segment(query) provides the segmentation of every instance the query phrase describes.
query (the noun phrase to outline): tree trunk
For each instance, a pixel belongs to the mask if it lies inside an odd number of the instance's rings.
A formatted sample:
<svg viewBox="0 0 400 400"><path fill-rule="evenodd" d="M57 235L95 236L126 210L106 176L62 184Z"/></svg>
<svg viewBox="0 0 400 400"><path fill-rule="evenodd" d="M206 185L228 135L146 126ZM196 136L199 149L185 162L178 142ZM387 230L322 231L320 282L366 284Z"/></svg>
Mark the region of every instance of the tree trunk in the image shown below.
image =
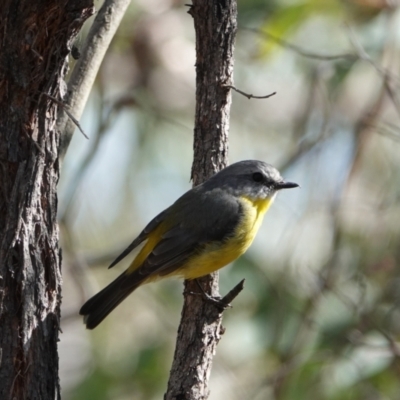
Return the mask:
<svg viewBox="0 0 400 400"><path fill-rule="evenodd" d="M233 85L233 53L236 30L236 0L194 0L189 13L193 16L196 34L196 109L194 135L194 160L192 170L193 185L199 184L227 165L229 118L231 100L230 91L226 86ZM201 295L191 294L200 291L195 281L186 281L185 286L183 310L176 344L176 348L165 400L192 400L207 399L209 394L208 383L211 371L212 360L223 330L221 325L222 313L216 306L205 301ZM215 297L219 296L218 285L218 272L199 280L205 292Z"/></svg>
<svg viewBox="0 0 400 400"><path fill-rule="evenodd" d="M50 97L61 99L64 87L63 79L67 68L66 60L73 40L84 22L93 12L92 0L73 0L61 2L57 0L2 0L0 7L0 234L0 399L16 399L43 400L60 398L57 349L60 315L61 287L61 255L58 242L57 209L57 184L59 176L58 146L60 139L59 134L55 129L57 105Z"/></svg>

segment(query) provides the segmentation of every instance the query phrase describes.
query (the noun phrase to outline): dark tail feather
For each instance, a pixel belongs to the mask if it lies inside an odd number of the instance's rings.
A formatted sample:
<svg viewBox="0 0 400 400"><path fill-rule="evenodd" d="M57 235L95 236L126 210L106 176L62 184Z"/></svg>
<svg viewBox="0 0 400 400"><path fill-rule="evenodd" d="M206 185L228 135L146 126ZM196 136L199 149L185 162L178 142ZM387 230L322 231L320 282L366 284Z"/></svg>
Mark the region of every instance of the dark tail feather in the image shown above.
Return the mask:
<svg viewBox="0 0 400 400"><path fill-rule="evenodd" d="M107 315L112 311L130 294L144 281L143 277L137 278L134 273L131 275L124 272L117 278L102 290L87 301L81 308L79 313L84 316L84 322L86 325L87 329L93 329L102 322Z"/></svg>

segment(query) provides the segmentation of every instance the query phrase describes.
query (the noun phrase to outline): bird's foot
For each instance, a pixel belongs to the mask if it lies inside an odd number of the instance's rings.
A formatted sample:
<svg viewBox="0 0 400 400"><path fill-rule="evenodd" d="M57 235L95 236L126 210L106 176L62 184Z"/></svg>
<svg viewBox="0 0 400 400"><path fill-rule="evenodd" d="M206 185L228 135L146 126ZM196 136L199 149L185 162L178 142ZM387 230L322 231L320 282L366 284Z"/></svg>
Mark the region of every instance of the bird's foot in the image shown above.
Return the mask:
<svg viewBox="0 0 400 400"><path fill-rule="evenodd" d="M204 300L210 304L212 304L216 307L222 311L223 311L228 308L232 308L231 304L225 300L226 299L219 296L212 296L204 291L203 287L200 284L197 279L195 279L196 283L200 290L200 294L199 292L190 292L190 294L194 295L198 295L202 296Z"/></svg>

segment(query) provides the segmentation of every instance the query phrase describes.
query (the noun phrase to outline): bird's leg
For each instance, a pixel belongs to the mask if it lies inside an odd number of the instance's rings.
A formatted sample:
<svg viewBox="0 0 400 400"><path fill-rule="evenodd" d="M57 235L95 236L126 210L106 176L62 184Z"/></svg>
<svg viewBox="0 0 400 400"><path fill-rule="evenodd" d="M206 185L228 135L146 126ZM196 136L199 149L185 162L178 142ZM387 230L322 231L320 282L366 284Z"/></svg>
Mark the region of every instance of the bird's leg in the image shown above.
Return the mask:
<svg viewBox="0 0 400 400"><path fill-rule="evenodd" d="M225 301L225 298L217 297L212 296L205 292L199 281L196 278L194 279L201 292L202 293L199 293L191 292L192 295L202 295L203 299L208 302L214 305L222 311L226 309L226 308L230 308L232 307L230 303Z"/></svg>

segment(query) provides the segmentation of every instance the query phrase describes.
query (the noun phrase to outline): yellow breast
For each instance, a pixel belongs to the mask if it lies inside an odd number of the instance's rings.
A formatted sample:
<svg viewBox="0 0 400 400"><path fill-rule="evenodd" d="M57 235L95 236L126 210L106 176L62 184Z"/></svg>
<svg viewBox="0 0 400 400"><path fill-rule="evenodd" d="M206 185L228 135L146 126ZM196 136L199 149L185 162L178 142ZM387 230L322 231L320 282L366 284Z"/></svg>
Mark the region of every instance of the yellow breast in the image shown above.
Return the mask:
<svg viewBox="0 0 400 400"><path fill-rule="evenodd" d="M264 215L271 205L274 199L274 195L272 198L255 200L243 197L240 200L243 212L242 217L233 235L228 241L221 243L208 245L200 254L192 258L183 268L175 272L186 279L194 279L206 275L219 269L232 262L244 253L251 244L262 222Z"/></svg>

